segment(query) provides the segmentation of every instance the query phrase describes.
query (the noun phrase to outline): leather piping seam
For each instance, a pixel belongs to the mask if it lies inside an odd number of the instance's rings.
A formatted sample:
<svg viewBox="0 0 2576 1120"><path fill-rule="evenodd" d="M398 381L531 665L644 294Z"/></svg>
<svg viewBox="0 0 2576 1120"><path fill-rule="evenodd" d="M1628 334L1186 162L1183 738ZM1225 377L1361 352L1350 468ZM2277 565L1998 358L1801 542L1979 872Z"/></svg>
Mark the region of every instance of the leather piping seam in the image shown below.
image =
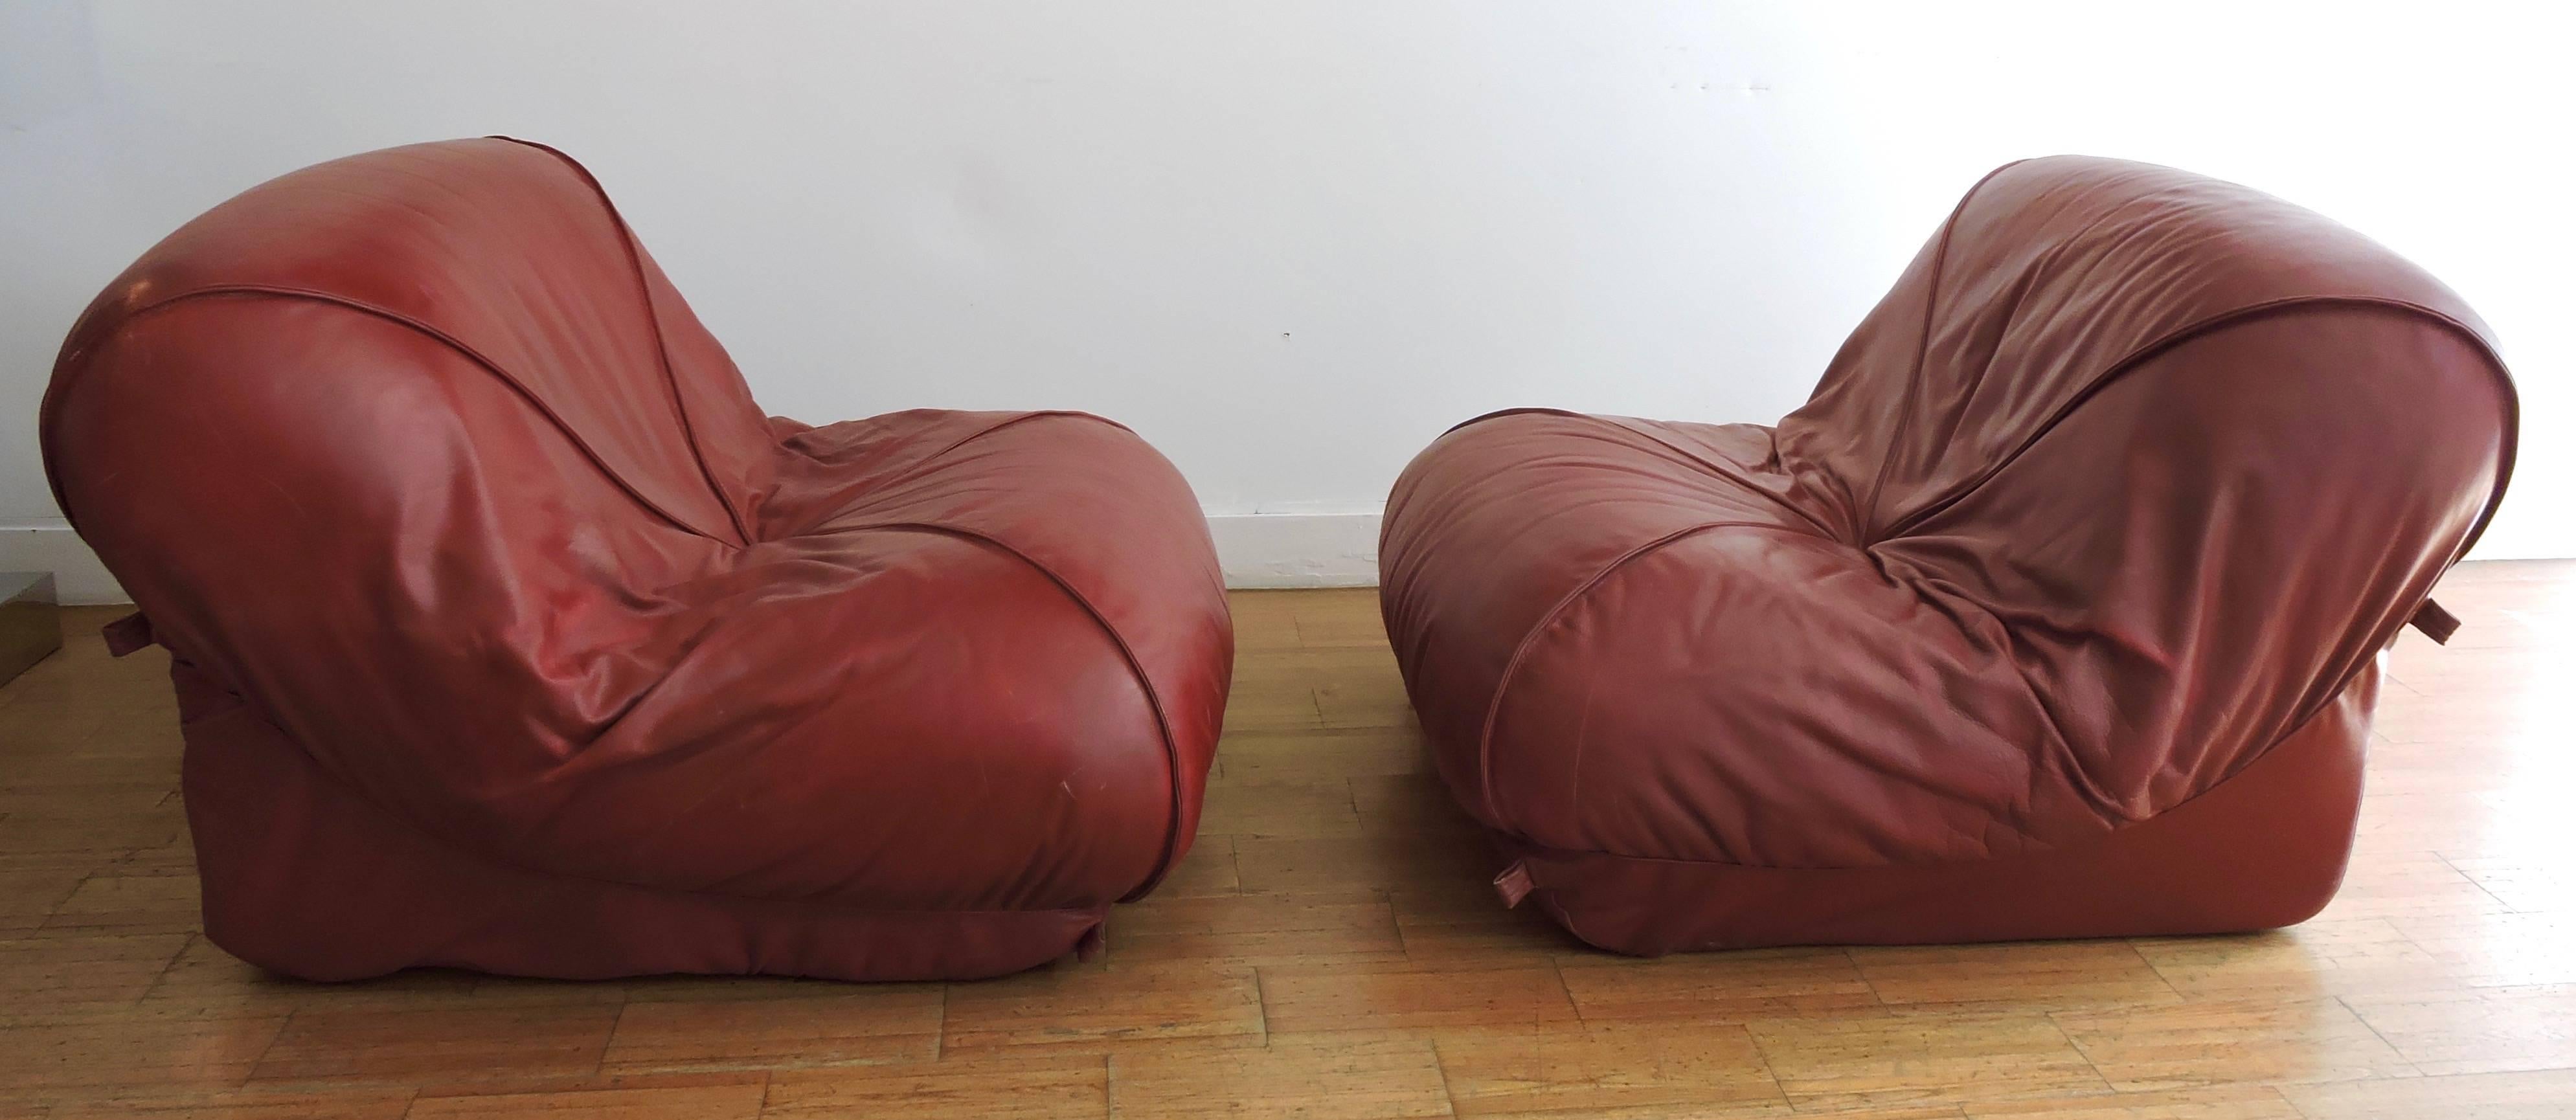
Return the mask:
<svg viewBox="0 0 2576 1120"><path fill-rule="evenodd" d="M1899 446L1911 427L1914 404L1919 392L1938 305L1938 299L1948 251L1958 222L1983 188L1995 177L2025 161L2016 160L1989 171L1963 195L1941 227L1927 280L1918 350L1900 401L1897 421L1867 496L1858 508L1860 545L1865 548L1881 538L1875 528L1880 518L1877 506Z"/></svg>
<svg viewBox="0 0 2576 1120"><path fill-rule="evenodd" d="M2480 516L2441 568L2446 571L2457 563L2486 531L2504 497L2518 452L2519 396L2509 371L2477 329L2437 309L2395 297L2360 295L2300 295L2260 301L2184 324L2142 345L2109 366L2064 403L2015 448L1949 494L1931 502L1888 529L1890 539L1966 499L2003 472L2076 411L2122 377L2169 350L2231 326L2314 307L2334 307L2389 311L2421 317L2465 340L2484 360L2498 388L2504 413L2495 482ZM2340 695L2369 659L2364 658L2342 674L2315 709L2294 719L2293 726L2300 726ZM2377 649L2406 624L2403 613L2390 625L2364 647ZM2245 764L2250 766L2279 743L2277 739Z"/></svg>
<svg viewBox="0 0 2576 1120"><path fill-rule="evenodd" d="M2200 318L2172 329L2135 348L2091 379L2009 452L1946 495L1932 501L1890 526L1882 540L1895 536L1972 495L2113 382L2166 351L2221 328L2308 306L2377 308L2419 315L2458 334L2482 355L2502 387L2508 413L2503 461L2495 495L2468 540L2471 544L2490 518L2503 490L2503 476L2509 473L2518 429L2518 395L2505 368L2483 337L2468 325L2436 309L2401 298L2366 295L2312 295L2285 296L2256 302Z"/></svg>
<svg viewBox="0 0 2576 1120"><path fill-rule="evenodd" d="M1165 839L1155 864L1144 881L1119 901L1135 901L1151 891L1166 875L1178 846L1183 794L1180 752L1163 700L1131 644L1107 616L1062 575L1000 538L968 529L928 522L880 522L834 527L807 534L813 536L880 531L911 531L947 535L984 544L1014 557L1049 580L1088 615L1117 648L1152 711L1165 751L1170 779L1170 808Z"/></svg>
<svg viewBox="0 0 2576 1120"><path fill-rule="evenodd" d="M1815 528L1820 536L1830 540L1839 540L1837 534L1823 522L1784 498L1765 489L1741 472L1703 457L1638 426L1647 422L1634 418L1595 416L1593 418L1631 432L1668 449L1714 474L1730 481L1788 511Z"/></svg>
<svg viewBox="0 0 2576 1120"><path fill-rule="evenodd" d="M1720 528L1746 528L1795 533L1793 529L1775 523L1731 520L1691 525L1643 543L1614 558L1559 599L1520 639L1496 684L1478 739L1478 768L1481 798L1488 819L1502 819L1493 792L1493 773L1489 758L1500 711L1520 668L1541 637L1565 611L1613 573L1638 558L1689 537Z"/></svg>
<svg viewBox="0 0 2576 1120"><path fill-rule="evenodd" d="M1002 429L1027 421L1051 417L1061 417L1090 420L1133 435L1133 430L1113 420L1080 410L1034 410L1016 414L965 435L936 451L905 464L899 470L851 497L852 503L863 504L865 496L918 478L930 465L958 448ZM787 539L816 533L815 526L851 511L844 509L815 515L793 530L781 533L775 539Z"/></svg>
<svg viewBox="0 0 2576 1120"><path fill-rule="evenodd" d="M496 135L489 138L546 152L577 174L613 225L628 263L654 344L675 419L703 479L725 512L744 546L757 540L746 518L707 461L674 369L650 282L644 271L638 240L599 181L582 164L560 150L541 143Z"/></svg>
<svg viewBox="0 0 2576 1120"><path fill-rule="evenodd" d="M441 343L476 364L517 393L612 482L647 511L692 534L735 548L742 547L671 513L646 496L613 467L567 422L533 391L491 359L443 330L403 313L357 299L316 290L266 284L224 284L178 292L133 309L123 316L110 333L120 333L137 319L182 302L218 296L265 297L316 302L355 311L405 327Z"/></svg>
<svg viewBox="0 0 2576 1120"><path fill-rule="evenodd" d="M2073 250L2076 244L2109 222L2128 213L2130 207L2155 196L2151 194L2129 197L2106 207L2102 213L2049 246L2025 268L2016 285L2012 307L2001 319L2006 328L2019 320L2033 293ZM1994 369L1996 355L1990 351L1967 385L1963 401L1973 401ZM1960 416L1954 416L1933 451L1934 466L1953 444L1965 413L1963 406ZM1918 358L1918 378L1922 359Z"/></svg>
<svg viewBox="0 0 2576 1120"><path fill-rule="evenodd" d="M1443 431L1444 436L1481 423L1510 416L1535 414L1582 418L1590 415L1572 410L1541 406L1530 406L1496 410L1475 416L1455 424Z"/></svg>
<svg viewBox="0 0 2576 1120"><path fill-rule="evenodd" d="M1974 644L1978 636L1957 622L1962 611L1971 611L1992 622L2000 639L1995 651L2002 655L2056 750L2048 752L2060 762L2068 781L2101 815L2128 824L2150 819L2156 814L2131 818L2117 809L2117 801L2080 762L2058 713L2024 669L2019 658L2015 630L1986 605L1962 595L1950 600L1960 609L1951 609L1924 592L1922 581L1915 579L1898 580L1889 575L1872 548L1862 550L1885 580L1909 593L1918 607L1950 618L1963 638ZM2016 808L2017 819L2011 822L2027 842L2026 825L2044 769L2033 765L2024 803Z"/></svg>
<svg viewBox="0 0 2576 1120"><path fill-rule="evenodd" d="M1113 420L1082 410L1034 410L1020 413L993 423L955 440L939 450L916 461L915 467L928 464L956 450L960 447L998 431L1024 422L1053 417L1073 418L1094 421L1133 435L1132 429Z"/></svg>

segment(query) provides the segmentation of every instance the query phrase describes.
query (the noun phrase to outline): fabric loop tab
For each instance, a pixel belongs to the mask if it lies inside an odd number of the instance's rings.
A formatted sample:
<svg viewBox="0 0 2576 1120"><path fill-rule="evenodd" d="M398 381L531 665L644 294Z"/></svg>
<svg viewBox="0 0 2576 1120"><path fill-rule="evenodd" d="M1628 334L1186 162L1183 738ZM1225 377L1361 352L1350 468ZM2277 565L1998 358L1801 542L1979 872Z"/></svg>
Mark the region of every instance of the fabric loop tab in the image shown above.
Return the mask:
<svg viewBox="0 0 2576 1120"><path fill-rule="evenodd" d="M119 618L102 627L101 632L111 656L121 658L156 643L156 637L151 623L146 615L139 611Z"/></svg>
<svg viewBox="0 0 2576 1120"><path fill-rule="evenodd" d="M1534 883L1524 863L1520 861L1515 861L1493 879L1493 884L1507 909L1517 907L1534 888Z"/></svg>
<svg viewBox="0 0 2576 1120"><path fill-rule="evenodd" d="M2432 599L2427 598L2410 618L2409 622L2437 644L2446 644L2461 625L2460 620Z"/></svg>

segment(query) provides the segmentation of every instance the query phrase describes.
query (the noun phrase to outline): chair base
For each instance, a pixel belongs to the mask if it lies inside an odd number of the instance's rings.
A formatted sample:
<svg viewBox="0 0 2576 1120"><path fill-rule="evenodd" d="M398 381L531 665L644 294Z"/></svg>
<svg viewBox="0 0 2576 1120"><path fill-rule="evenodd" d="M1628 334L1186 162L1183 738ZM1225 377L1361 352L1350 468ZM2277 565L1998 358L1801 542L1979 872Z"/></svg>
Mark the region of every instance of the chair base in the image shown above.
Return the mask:
<svg viewBox="0 0 2576 1120"><path fill-rule="evenodd" d="M1039 911L931 912L874 911L820 902L694 894L505 868L459 852L365 802L312 762L276 728L183 663L172 663L185 725L184 797L197 852L207 938L242 960L280 974L321 981L357 980L418 966L454 967L499 974L562 979L594 979L663 974L765 974L868 981L972 979L1016 972L1052 961L1098 938L1108 907Z"/></svg>
<svg viewBox="0 0 2576 1120"><path fill-rule="evenodd" d="M1499 837L1535 889L1529 896L1579 939L1597 947L1629 954L1796 945L1893 945L2247 932L2296 924L2321 911L2340 885L2352 844L2362 788L2364 750L2379 677L2373 666L2308 723L2243 770L2179 807L2082 844L1980 862L1825 869L1766 868L1550 850Z"/></svg>

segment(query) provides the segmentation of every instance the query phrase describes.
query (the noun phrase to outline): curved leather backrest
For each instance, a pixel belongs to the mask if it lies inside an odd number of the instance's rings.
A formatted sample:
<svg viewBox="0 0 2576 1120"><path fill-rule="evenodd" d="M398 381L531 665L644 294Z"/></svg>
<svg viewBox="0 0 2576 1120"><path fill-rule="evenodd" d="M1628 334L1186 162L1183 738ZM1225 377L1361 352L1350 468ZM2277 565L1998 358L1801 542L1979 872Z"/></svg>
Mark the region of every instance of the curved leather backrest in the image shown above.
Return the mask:
<svg viewBox="0 0 2576 1120"><path fill-rule="evenodd" d="M768 488L774 442L738 371L673 290L584 169L554 150L505 138L416 144L323 163L262 184L191 221L136 262L88 309L68 340L49 401L62 395L95 349L131 320L190 300L220 298L327 302L361 310L437 340L523 395L649 513L726 544L746 544L756 533L758 496ZM333 395L316 391L307 407L309 423L329 425Z"/></svg>
<svg viewBox="0 0 2576 1120"><path fill-rule="evenodd" d="M1898 534L1998 471L2098 389L2166 348L2252 315L2372 305L2457 330L2500 382L2505 378L2487 327L2451 289L2403 258L2321 215L2239 185L2156 165L2061 155L2006 164L1978 183L1837 354L1810 400L1778 424L1784 457L1827 467L1850 495L1855 538L1866 545ZM2502 455L2510 467L2512 418L2508 413ZM2491 423L2492 412L2479 410L2476 427Z"/></svg>
<svg viewBox="0 0 2576 1120"><path fill-rule="evenodd" d="M2080 156L2008 164L1979 184L1839 353L1810 402L1779 424L1779 459L1807 485L1843 497L1839 531L1884 573L2005 647L2102 802L2132 816L2172 805L2233 773L2333 700L2483 529L2510 474L2516 421L2513 390L2479 320L2451 291L2404 259L2324 217L2243 187L2161 167Z"/></svg>
<svg viewBox="0 0 2576 1120"><path fill-rule="evenodd" d="M579 167L552 150L497 138L414 145L336 160L274 179L206 212L151 249L96 300L68 337L45 399L42 436L49 475L66 514L146 612L162 644L283 728L340 776L458 836L509 831L468 815L541 817L568 786L549 775L596 744L762 580L740 563L776 470L776 441L740 378Z"/></svg>

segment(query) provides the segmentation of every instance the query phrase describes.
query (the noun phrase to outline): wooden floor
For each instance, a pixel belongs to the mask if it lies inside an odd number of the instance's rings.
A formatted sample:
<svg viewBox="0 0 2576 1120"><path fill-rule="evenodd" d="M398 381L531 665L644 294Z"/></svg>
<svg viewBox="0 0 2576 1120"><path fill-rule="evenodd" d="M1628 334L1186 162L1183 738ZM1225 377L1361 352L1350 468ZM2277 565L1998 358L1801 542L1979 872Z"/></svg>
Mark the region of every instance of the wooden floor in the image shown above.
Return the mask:
<svg viewBox="0 0 2576 1120"><path fill-rule="evenodd" d="M0 690L0 1118L175 1114L272 1117L650 1116L1163 1117L1653 1116L2126 1117L2576 1116L2576 562L2468 565L2441 596L2468 624L2446 650L2409 633L2394 652L2354 870L2333 907L2303 928L2261 936L1943 948L1772 951L1633 961L1584 950L1527 910L1504 912L1484 884L1495 868L1431 778L1368 591L1238 594L1239 676L1197 849L1154 899L1116 911L1105 958L984 983L872 987L753 978L560 984L431 972L338 987L273 981L200 938L191 857L176 791L179 744L159 650L112 662L94 632L114 611L75 611L72 646Z"/></svg>

